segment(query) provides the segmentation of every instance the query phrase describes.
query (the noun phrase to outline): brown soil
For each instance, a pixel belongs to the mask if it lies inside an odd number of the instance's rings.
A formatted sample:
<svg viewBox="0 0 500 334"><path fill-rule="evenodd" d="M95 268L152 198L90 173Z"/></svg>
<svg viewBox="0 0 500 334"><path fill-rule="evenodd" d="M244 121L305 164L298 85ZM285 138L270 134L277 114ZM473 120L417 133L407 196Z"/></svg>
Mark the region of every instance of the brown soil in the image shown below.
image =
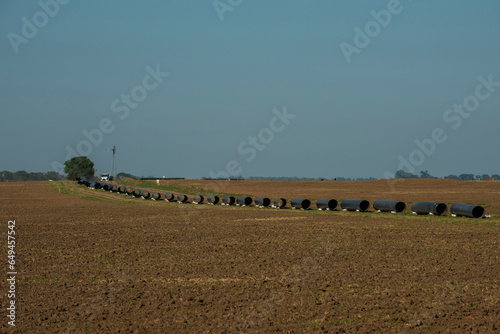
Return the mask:
<svg viewBox="0 0 500 334"><path fill-rule="evenodd" d="M0 210L6 234L8 220L16 219L17 309L16 329L9 328L5 317L8 300L4 292L1 332L42 333L116 332L125 333L233 333L238 331L252 333L286 333L319 332L337 333L370 332L394 333L409 332L496 332L500 326L500 273L500 220L417 216L401 214L300 211L196 205L148 201L81 187L67 181L60 192L45 182L0 184ZM426 200L486 204L490 212L500 213L499 182L460 183L437 180L398 183L393 193L384 182L314 182L232 181L219 191L273 197L392 199L406 201ZM194 187L210 187L210 181L182 181ZM5 279L1 287L7 292Z"/></svg>
<svg viewBox="0 0 500 334"><path fill-rule="evenodd" d="M351 181L257 181L250 180L238 181L179 180L169 181L160 181L161 185L181 185L192 188L194 194L198 189L209 190L214 190L226 193L246 194L252 196L263 196L273 198L282 197L288 199L296 198L319 199L328 199L332 198L337 200L348 199L363 199L372 202L376 200L390 200L408 202L426 201L437 202L442 202L450 205L454 203L466 203L484 206L487 214L500 214L500 181L464 181L433 179L422 180L416 179L401 179L399 180Z"/></svg>

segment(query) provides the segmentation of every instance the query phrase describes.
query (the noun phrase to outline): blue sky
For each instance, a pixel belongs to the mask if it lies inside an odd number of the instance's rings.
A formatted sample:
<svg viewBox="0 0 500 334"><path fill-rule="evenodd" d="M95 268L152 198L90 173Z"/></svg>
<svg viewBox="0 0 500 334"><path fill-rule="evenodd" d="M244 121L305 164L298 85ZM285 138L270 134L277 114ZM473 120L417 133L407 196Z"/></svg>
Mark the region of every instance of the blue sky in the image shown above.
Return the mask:
<svg viewBox="0 0 500 334"><path fill-rule="evenodd" d="M500 83L500 1L419 1L401 0L385 27L378 23L370 12L380 13L395 5L396 1L307 1L219 0L229 10L219 15L212 1L70 1L47 0L39 2L0 1L0 105L3 117L0 126L0 170L46 171L65 161L68 147L86 149L99 172L110 170L111 154L106 148L117 146L117 170L143 176L200 177L227 171L227 162L236 161L239 173L245 176L372 177L382 178L388 172L396 172L403 158L415 171L426 170L437 176L460 173L500 174L500 157L498 153L500 114L500 87L480 87L481 100L474 97L481 78ZM129 96L134 91L148 94L121 120L111 105L124 94ZM342 42L356 47L356 27L366 34L366 25L380 29L369 32L370 42L347 60L340 46ZM88 146L80 143L88 140L82 132L96 130L103 119L110 119L113 129ZM157 67L168 75L152 90L142 89L145 76ZM277 131L268 131L276 111L285 109L295 117ZM472 104L473 111L462 114L447 110L466 101ZM429 145L434 129L441 129L446 140ZM252 156L240 152L252 148L248 136L257 138L259 147ZM36 34L25 27L27 21L36 27ZM428 143L422 150L414 141ZM151 87L156 81L150 77L147 81Z"/></svg>

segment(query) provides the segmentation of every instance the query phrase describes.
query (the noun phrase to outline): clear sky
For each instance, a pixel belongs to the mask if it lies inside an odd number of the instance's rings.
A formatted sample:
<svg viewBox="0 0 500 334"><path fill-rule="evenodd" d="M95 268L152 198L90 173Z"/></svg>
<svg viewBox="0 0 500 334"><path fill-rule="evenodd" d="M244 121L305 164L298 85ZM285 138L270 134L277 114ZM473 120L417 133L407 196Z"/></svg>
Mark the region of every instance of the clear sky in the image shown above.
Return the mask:
<svg viewBox="0 0 500 334"><path fill-rule="evenodd" d="M437 176L460 173L500 174L500 82L500 4L499 0L465 1L395 0L373 1L220 0L214 1L12 1L0 0L0 109L0 170L47 171L64 162L70 150L88 154L100 173L110 169L112 154L104 149L117 145L116 170L144 176L199 177L235 170L244 176L381 177L402 167L417 172L424 169ZM92 141L83 134L87 130Z"/></svg>

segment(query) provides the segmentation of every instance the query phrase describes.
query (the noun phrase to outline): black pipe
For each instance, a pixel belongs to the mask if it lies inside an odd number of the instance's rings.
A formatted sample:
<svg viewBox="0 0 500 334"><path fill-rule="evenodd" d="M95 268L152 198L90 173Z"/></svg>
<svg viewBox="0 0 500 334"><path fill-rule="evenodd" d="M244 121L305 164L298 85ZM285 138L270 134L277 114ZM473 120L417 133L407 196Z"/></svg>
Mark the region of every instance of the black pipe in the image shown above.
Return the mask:
<svg viewBox="0 0 500 334"><path fill-rule="evenodd" d="M90 181L88 185L89 188L100 189L101 187L100 183L95 181Z"/></svg>
<svg viewBox="0 0 500 334"><path fill-rule="evenodd" d="M215 195L212 195L207 198L208 203L212 204L213 205L218 204L220 200L220 198L219 197Z"/></svg>
<svg viewBox="0 0 500 334"><path fill-rule="evenodd" d="M129 186L129 187L126 188L126 191L128 195L133 195L134 191L134 188Z"/></svg>
<svg viewBox="0 0 500 334"><path fill-rule="evenodd" d="M305 210L309 208L311 204L311 201L307 199L300 199L296 198L291 200L291 206L296 209L303 209Z"/></svg>
<svg viewBox="0 0 500 334"><path fill-rule="evenodd" d="M138 188L134 189L133 195L136 197L140 197L142 194L142 190Z"/></svg>
<svg viewBox="0 0 500 334"><path fill-rule="evenodd" d="M253 201L251 197L247 197L243 196L242 197L238 197L236 203L241 206L247 206L251 205Z"/></svg>
<svg viewBox="0 0 500 334"><path fill-rule="evenodd" d="M112 190L110 189L111 185L111 184L104 183L103 186L102 185L103 190L107 191Z"/></svg>
<svg viewBox="0 0 500 334"><path fill-rule="evenodd" d="M369 208L370 204L367 200L343 200L341 203L341 208L348 211L365 211Z"/></svg>
<svg viewBox="0 0 500 334"><path fill-rule="evenodd" d="M118 187L114 184L107 184L107 188L106 186L105 190L115 192L117 192Z"/></svg>
<svg viewBox="0 0 500 334"><path fill-rule="evenodd" d="M286 207L287 203L286 199L282 198L276 198L273 203L274 205L274 207L282 209L282 208Z"/></svg>
<svg viewBox="0 0 500 334"><path fill-rule="evenodd" d="M319 208L317 209L326 210L335 210L336 206L337 208L338 202L334 199L321 199L317 201L316 206Z"/></svg>
<svg viewBox="0 0 500 334"><path fill-rule="evenodd" d="M152 197L152 199L157 200L161 200L161 193L157 192L153 192Z"/></svg>
<svg viewBox="0 0 500 334"><path fill-rule="evenodd" d="M179 202L184 203L185 203L189 200L188 199L187 195L182 194L178 194L177 198Z"/></svg>
<svg viewBox="0 0 500 334"><path fill-rule="evenodd" d="M141 196L145 199L149 199L151 196L150 192L146 190L144 190L143 192L142 190Z"/></svg>
<svg viewBox="0 0 500 334"><path fill-rule="evenodd" d="M472 205L460 203L454 203L456 204L452 204L450 208L450 212L458 217L463 216L463 217L476 218L480 218L484 215L484 211L485 211L483 207L479 206Z"/></svg>
<svg viewBox="0 0 500 334"><path fill-rule="evenodd" d="M402 212L406 209L406 204L403 202L396 201L380 200L375 200L373 204L373 208L381 212Z"/></svg>
<svg viewBox="0 0 500 334"><path fill-rule="evenodd" d="M441 215L446 211L447 207L447 205L443 203L435 202L416 202L411 205L411 210L419 215L426 215L430 214L437 215Z"/></svg>
<svg viewBox="0 0 500 334"><path fill-rule="evenodd" d="M198 204L203 204L204 202L204 196L202 195L195 195L193 199L193 203L194 202Z"/></svg>
<svg viewBox="0 0 500 334"><path fill-rule="evenodd" d="M228 205L234 205L236 201L236 199L234 197L230 196L224 196L222 200L223 204Z"/></svg>
<svg viewBox="0 0 500 334"><path fill-rule="evenodd" d="M173 194L169 192L168 192L166 193L165 194L165 200L168 202L173 201L175 197L174 194Z"/></svg>
<svg viewBox="0 0 500 334"><path fill-rule="evenodd" d="M257 197L255 200L255 204L256 206L267 207L271 204L271 200L269 198L261 197Z"/></svg>
<svg viewBox="0 0 500 334"><path fill-rule="evenodd" d="M127 187L125 185L121 185L118 187L118 191L121 193L126 193L126 191Z"/></svg>

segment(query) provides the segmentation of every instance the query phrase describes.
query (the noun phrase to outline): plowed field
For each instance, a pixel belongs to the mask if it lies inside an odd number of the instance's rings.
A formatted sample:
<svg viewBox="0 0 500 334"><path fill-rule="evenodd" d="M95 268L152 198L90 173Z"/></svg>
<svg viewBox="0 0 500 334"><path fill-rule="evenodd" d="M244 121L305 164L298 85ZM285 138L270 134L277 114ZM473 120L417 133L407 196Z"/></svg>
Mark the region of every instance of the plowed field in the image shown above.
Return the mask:
<svg viewBox="0 0 500 334"><path fill-rule="evenodd" d="M0 183L0 210L6 237L8 220L16 220L16 328L7 325L7 283L3 280L1 332L42 333L236 333L353 333L357 332L404 333L422 332L479 333L497 332L500 325L500 218L500 182L459 182L440 180L415 180L396 183L391 190L386 181L364 182L309 182L233 181L220 183L193 181L165 181L164 186L196 192L213 190L254 196L349 199L458 202L482 204L493 218L477 219L378 213L299 211L184 204L148 201L99 190L91 190L72 182ZM7 258L7 240L4 236L3 255Z"/></svg>

